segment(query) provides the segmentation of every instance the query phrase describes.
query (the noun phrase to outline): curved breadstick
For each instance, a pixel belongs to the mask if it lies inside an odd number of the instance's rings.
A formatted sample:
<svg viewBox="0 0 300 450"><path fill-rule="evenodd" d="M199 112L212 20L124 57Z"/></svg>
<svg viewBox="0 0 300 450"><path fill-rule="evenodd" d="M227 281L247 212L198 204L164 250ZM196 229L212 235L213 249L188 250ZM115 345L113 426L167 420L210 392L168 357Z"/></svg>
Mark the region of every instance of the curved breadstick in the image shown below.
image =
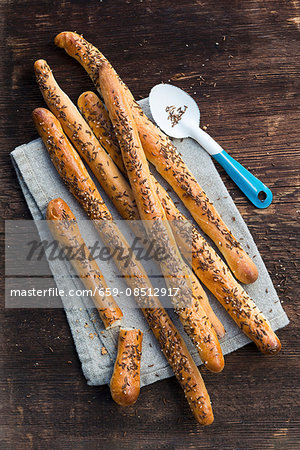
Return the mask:
<svg viewBox="0 0 300 450"><path fill-rule="evenodd" d="M58 85L47 62L43 60L39 60L35 62L34 67L36 78L42 94L47 105L53 113L60 121L65 132L79 153L95 174L99 182L116 207L123 209L127 219L132 219L136 207L133 198L128 195L129 185L120 172L110 157L100 144L76 107Z"/></svg>
<svg viewBox="0 0 300 450"><path fill-rule="evenodd" d="M195 318L195 312L191 307L193 293L189 277L190 273L180 254L170 226L166 218L165 212L158 198L151 178L147 160L142 148L131 110L121 90L117 91L119 86L106 70L108 65L103 63L100 72L102 91L108 111L122 151L123 160L136 201L140 216L144 223L147 232L155 249L164 248L164 258L160 260L161 269L167 284L172 289L177 289L177 295L172 297L172 302L185 330L198 350L201 358L212 371L222 371L224 361L219 343L215 333L204 312ZM204 331L209 327L208 333L211 337L210 343L207 342L207 337L203 338Z"/></svg>
<svg viewBox="0 0 300 450"><path fill-rule="evenodd" d="M208 394L202 378L182 338L166 312L162 307L157 297L151 295L153 288L143 267L132 254L126 240L114 223L110 214L100 195L77 154L64 134L59 122L50 112L43 108L36 108L33 113L33 118L37 129L48 151L52 161L62 179L94 223L102 239L111 251L116 265L128 284L131 288L135 298L161 347L161 348L184 392L191 409L197 421L205 426L213 423L213 414ZM135 287L141 292L142 287L148 293L147 297L136 294ZM118 258L114 252L115 248L120 248L123 258ZM130 264L126 258L126 254L130 255Z"/></svg>
<svg viewBox="0 0 300 450"><path fill-rule="evenodd" d="M165 135L149 120L140 107L135 101L131 93L118 76L110 64L111 79L115 78L119 85L125 87L125 93L128 102L132 109L142 145L148 159L172 187L188 209L198 224L203 230L214 242L226 259L227 263L238 280L246 284L254 282L258 276L258 272L254 263L228 228L184 162L169 138ZM99 83L99 70L103 63L107 63L107 60L101 52L89 43L80 35L70 32L63 32L56 36L55 44L65 49L67 53L80 62L92 79L100 94L102 89Z"/></svg>
<svg viewBox="0 0 300 450"><path fill-rule="evenodd" d="M110 389L113 400L118 404L122 406L131 406L137 401L140 391L140 369L143 333L138 329L134 329L128 330L124 329L120 329L118 344L118 350L113 373L110 382Z"/></svg>
<svg viewBox="0 0 300 450"><path fill-rule="evenodd" d="M80 251L80 257L71 257L69 260L73 266L76 272L79 276L86 289L93 292L92 298L98 311L100 317L106 329L119 326L123 315L121 310L118 306L113 297L108 291L106 282L96 262L91 256L89 251L81 235L74 215L67 204L62 199L58 198L50 201L47 208L46 217L48 221L48 225L54 237L60 244L64 248L71 249L75 256L76 251ZM103 291L104 295L101 295L100 291Z"/></svg>

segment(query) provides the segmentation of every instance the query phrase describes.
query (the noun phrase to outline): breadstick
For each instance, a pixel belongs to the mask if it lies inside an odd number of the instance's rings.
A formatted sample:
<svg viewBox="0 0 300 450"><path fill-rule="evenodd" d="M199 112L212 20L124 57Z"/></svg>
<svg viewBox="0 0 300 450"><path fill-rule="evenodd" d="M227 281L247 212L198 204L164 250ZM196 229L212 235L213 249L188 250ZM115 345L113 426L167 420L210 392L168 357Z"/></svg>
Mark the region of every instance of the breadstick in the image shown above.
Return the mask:
<svg viewBox="0 0 300 450"><path fill-rule="evenodd" d="M190 232L190 226L192 226L192 239L193 243L192 260L193 269L199 278L214 295L245 334L254 341L261 352L269 354L275 354L279 352L281 348L280 341L272 329L270 324L256 305L239 283L235 280L230 271L218 255L191 223L186 231L187 219L176 207L165 190L157 182L156 186L158 195L162 203L166 205L167 218L173 226L173 230L179 243L179 247L189 250L190 244L186 239L186 232Z"/></svg>
<svg viewBox="0 0 300 450"><path fill-rule="evenodd" d="M140 391L140 369L143 333L138 329L125 330L121 328L120 330L118 342L118 351L111 380L110 381L110 389L113 400L118 404L122 406L131 406L137 401Z"/></svg>
<svg viewBox="0 0 300 450"><path fill-rule="evenodd" d="M131 253L127 242L114 223L108 210L79 157L64 134L60 124L50 112L43 108L36 108L33 113L33 118L37 129L59 174L71 192L79 202L94 223L102 239L111 251L116 265L130 287L136 300L160 345L162 350L183 390L192 411L197 421L205 426L213 423L213 415L209 397L203 380L181 336L156 296L152 296L153 288L142 266ZM122 252L123 257L119 259L114 251L118 247ZM147 292L147 296L142 296L142 288ZM129 265L125 255L130 255Z"/></svg>
<svg viewBox="0 0 300 450"><path fill-rule="evenodd" d="M191 306L193 294L191 283L189 277L190 273L179 252L176 242L162 206L158 198L153 185L148 165L133 118L131 110L121 90L117 91L119 86L106 70L109 64L102 64L100 71L101 85L104 98L122 152L123 160L136 201L140 216L144 223L147 232L152 240L154 248L164 248L164 258L160 260L160 266L168 287L177 290L177 295L172 297L174 307L187 333L198 350L202 360L206 361L207 367L214 371L222 370L224 362L220 346L214 331L204 312L197 317ZM208 325L210 329L209 333L213 341L213 345L203 346L203 341L207 342L202 337Z"/></svg>
<svg viewBox="0 0 300 450"><path fill-rule="evenodd" d="M216 333L202 307L200 301L200 296L195 297L193 293L189 291L191 299L191 307L178 309L178 314L186 332L189 336L197 349L201 359L208 369L215 372L220 372L224 366L224 360L221 348ZM91 219L102 219L107 218L112 219L111 215L107 216L108 211L105 207L102 213L101 206L102 199L100 195L95 199L94 191L96 188L78 155L73 148L69 145L67 154L68 159L72 159L74 168L74 176L70 179L66 170L66 164L64 161L64 156L61 152L58 164L58 171L71 191L72 191L79 202L82 203L87 213ZM47 110L42 110L39 115L46 115L49 121L52 119ZM49 152L51 159L57 150L49 147ZM179 280L179 287L181 287L181 277ZM110 228L105 231L109 234ZM84 183L80 183L83 177ZM188 274L192 273L189 269Z"/></svg>
<svg viewBox="0 0 300 450"><path fill-rule="evenodd" d="M59 120L65 132L74 145L77 151L86 162L94 173L102 187L109 196L117 209L122 209L129 220L132 219L134 212L136 208L134 200L128 193L130 187L110 157L100 144L76 107L58 85L47 62L43 60L37 60L34 65L36 78L42 94L47 105Z"/></svg>
<svg viewBox="0 0 300 450"><path fill-rule="evenodd" d="M59 119L76 146L80 154L85 157L95 175L123 217L131 220L138 216L138 211L135 205L134 197L127 182L120 172L110 157L99 144L92 131L84 120L75 106L57 84L49 67L44 60L38 60L35 64L35 70L38 83L45 100ZM221 350L215 331L211 329L211 325L200 305L193 312L193 304L189 310L178 311L186 331L191 338L198 351L201 358L207 365L210 370L219 371L223 369L224 361ZM206 342L207 335L212 336L209 346ZM135 230L138 231L138 223L133 223ZM184 295L182 291L183 285L181 277L180 292ZM185 301L188 296L188 292L184 297ZM98 169L101 164L101 170Z"/></svg>
<svg viewBox="0 0 300 450"><path fill-rule="evenodd" d="M47 208L46 217L48 221L48 225L54 237L64 249L72 249L74 256L76 251L80 251L80 257L71 257L69 260L73 266L76 272L79 276L86 289L93 292L92 298L105 327L107 329L120 325L123 315L121 310L118 306L113 297L107 290L107 285L103 276L96 262L91 256L89 251L81 235L74 215L67 204L62 199L58 198L50 201ZM101 295L99 290L103 291L104 295Z"/></svg>
<svg viewBox="0 0 300 450"><path fill-rule="evenodd" d="M140 107L135 101L131 93L118 76L110 64L111 79L115 78L119 85L125 87L124 91L128 102L132 110L143 148L148 159L172 187L188 209L200 227L214 242L224 256L235 277L240 281L247 284L254 282L258 276L258 272L254 263L228 228L184 162L169 138L165 135L149 120ZM70 55L80 62L90 76L102 96L101 87L99 83L99 71L103 63L107 63L107 60L101 52L89 43L80 35L70 32L63 32L56 36L55 44L64 49Z"/></svg>
<svg viewBox="0 0 300 450"><path fill-rule="evenodd" d="M260 350L266 353L277 353L280 349L280 344L264 318L244 289L237 283L222 260L197 230L177 208L170 197L162 186L153 178L157 194L165 210L167 218L170 222L179 246L188 252L190 247L190 241L185 239L185 235L190 235L192 226L193 245L192 258L193 270L204 284L215 296L242 330L254 341ZM96 95L89 94L85 99L85 103L80 105L85 115L93 116L96 124L96 114L92 113L98 113L98 104L100 101ZM97 137L102 132L95 126L94 131ZM253 317L248 317L249 313L248 314L249 309L256 313ZM186 224L186 233L179 227L180 223L184 229ZM118 150L115 150L111 155L113 159ZM110 133L110 128L107 126L106 133ZM206 312L213 324L213 322L206 309ZM258 312L259 320L255 317ZM227 301L230 300L231 307ZM262 326L262 331L258 330ZM203 303L200 304L204 307Z"/></svg>
<svg viewBox="0 0 300 450"><path fill-rule="evenodd" d="M123 162L122 154L107 112L102 102L96 94L92 92L84 92L78 99L78 107L97 138L102 144L105 149L122 172L127 175ZM225 330L222 324L215 314L208 300L208 298L197 277L191 271L190 278L192 283L193 295L193 304L190 306L198 312L199 303L208 317L216 332L219 339L225 336ZM137 210L134 219L139 221L140 217ZM156 185L158 183L155 179Z"/></svg>

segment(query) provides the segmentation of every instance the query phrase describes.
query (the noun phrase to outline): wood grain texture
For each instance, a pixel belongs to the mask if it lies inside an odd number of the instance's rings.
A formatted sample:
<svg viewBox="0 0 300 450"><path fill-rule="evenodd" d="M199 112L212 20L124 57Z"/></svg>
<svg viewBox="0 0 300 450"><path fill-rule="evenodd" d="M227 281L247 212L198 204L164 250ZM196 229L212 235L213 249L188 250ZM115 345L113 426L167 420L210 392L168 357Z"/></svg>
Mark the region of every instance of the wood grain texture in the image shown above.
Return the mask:
<svg viewBox="0 0 300 450"><path fill-rule="evenodd" d="M220 144L272 189L275 200L267 210L256 210L245 198L220 168L222 177L251 231L268 268L283 305L291 320L290 325L278 333L283 345L283 351L273 359L260 355L253 343L226 357L226 366L221 375L201 369L213 402L215 423L205 430L196 424L174 377L143 388L137 404L125 411L113 403L108 387L88 387L83 377L63 310L1 310L1 420L3 449L14 449L82 449L142 449L166 448L183 449L290 449L299 448L299 397L296 392L299 381L299 310L297 304L299 293L299 204L300 174L299 62L300 4L294 0L240 0L211 2L207 0L145 0L141 1L51 0L38 1L2 0L0 4L1 31L0 50L2 57L0 75L1 217L0 237L3 250L4 219L31 218L8 156L14 147L37 137L31 118L31 110L44 104L34 80L33 61L44 57L54 70L58 81L74 102L84 90L93 89L90 81L79 65L52 44L54 36L67 28L85 34L110 60L137 98L147 96L153 84L168 80L192 94L201 107L201 121ZM2 275L5 265L1 257ZM1 276L1 289L5 285Z"/></svg>

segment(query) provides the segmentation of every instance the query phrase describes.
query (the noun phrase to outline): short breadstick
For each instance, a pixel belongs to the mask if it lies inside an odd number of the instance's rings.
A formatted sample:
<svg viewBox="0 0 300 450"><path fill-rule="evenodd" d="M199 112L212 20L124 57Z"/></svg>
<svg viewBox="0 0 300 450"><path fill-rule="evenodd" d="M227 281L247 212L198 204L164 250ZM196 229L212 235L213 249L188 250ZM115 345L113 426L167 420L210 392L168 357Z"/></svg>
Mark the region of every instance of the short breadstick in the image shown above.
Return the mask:
<svg viewBox="0 0 300 450"><path fill-rule="evenodd" d="M34 65L37 82L47 105L59 120L65 132L76 148L76 149L95 174L102 187L117 208L124 210L127 219L131 219L136 207L128 194L130 187L111 158L100 144L76 107L69 98L62 90L57 83L47 62L43 60L37 60Z"/></svg>
<svg viewBox="0 0 300 450"><path fill-rule="evenodd" d="M137 401L140 391L140 370L143 333L139 330L136 329L128 330L120 328L118 343L118 350L113 373L110 382L110 389L113 400L121 406L131 406Z"/></svg>
<svg viewBox="0 0 300 450"><path fill-rule="evenodd" d="M169 138L165 135L150 121L136 102L127 87L125 86L127 101L132 109L142 145L149 161L154 164L157 170L169 183L181 199L203 231L211 238L224 256L229 266L237 279L246 284L254 282L258 276L257 267L228 228L184 162ZM107 60L101 52L89 43L80 35L70 32L63 32L56 36L55 41L56 45L65 49L67 53L79 61L90 76L101 95L102 95L98 77L100 68ZM111 79L115 78L120 85L124 84L110 64Z"/></svg>
<svg viewBox="0 0 300 450"><path fill-rule="evenodd" d="M126 258L113 257L116 264L121 273L125 275L125 280L134 293L134 288L143 289L148 293L146 299L141 295L133 295L143 313L161 347L161 348L184 392L191 409L197 421L203 425L210 425L213 421L213 414L208 393L202 378L182 338L166 312L162 307L157 297L151 295L153 288L142 266L131 253L127 242L115 225L109 212L100 195L77 154L64 134L59 122L50 112L43 108L39 108L33 111L33 118L38 131L60 176L91 219L93 219L96 227L103 240L113 253L116 247L123 251L123 255L130 254L130 264L126 267Z"/></svg>

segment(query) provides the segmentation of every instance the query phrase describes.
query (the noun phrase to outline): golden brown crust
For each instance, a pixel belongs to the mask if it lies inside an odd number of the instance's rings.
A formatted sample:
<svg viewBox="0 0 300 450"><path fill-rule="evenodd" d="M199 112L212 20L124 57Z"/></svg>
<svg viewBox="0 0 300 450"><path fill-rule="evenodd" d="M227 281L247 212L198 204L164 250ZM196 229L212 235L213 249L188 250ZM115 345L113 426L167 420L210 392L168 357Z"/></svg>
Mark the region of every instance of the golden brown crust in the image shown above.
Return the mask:
<svg viewBox="0 0 300 450"><path fill-rule="evenodd" d="M104 218L111 218L107 208L101 208L103 201L100 195L94 194L96 188L94 184L90 184L88 173L83 164L80 160L79 169L71 180L70 175L65 169L63 158L67 155L73 155L75 161L80 159L74 150L68 141L62 135L61 140L61 147L57 149L49 147L49 153L51 158L57 158L58 153L58 168L60 174L71 191L80 202L84 197L86 200L82 204L91 219ZM194 313L192 309L178 313L183 321L186 333L188 333L197 349L201 358L207 365L210 370L216 371L220 371L224 365L224 361L220 345L214 330L210 326L209 320L199 304ZM68 124L67 129L70 130L70 110L73 111L74 105L68 106L68 102L64 93L59 94L59 87L56 85L50 70L42 59L35 63L37 76L38 79L44 79L39 81L40 86L46 84L48 88L42 90L51 105L55 93L55 105L59 97L59 111L63 110L63 116L59 115L60 120ZM129 208L126 206L134 204L132 193L127 183L120 172L118 176L118 189L120 189L120 184L124 186L124 192L116 194L117 191L114 184L114 172L111 170L113 162L112 160L107 170L105 166L106 181L112 180L109 184L110 188L105 190L114 202L116 207L125 219L134 219L138 213L135 206ZM81 132L85 130L85 122L76 117L72 111L72 116L76 118L76 125L80 128ZM212 350L209 354L207 345L208 336L210 336L210 345ZM97 176L94 163L90 167ZM89 139L92 140L93 131L89 131ZM66 151L64 155L60 150L66 146ZM42 117L44 113L40 110L40 116ZM89 154L87 147L85 154ZM42 127L38 125L43 133ZM122 199L124 195L125 203Z"/></svg>
<svg viewBox="0 0 300 450"><path fill-rule="evenodd" d="M67 53L81 63L91 78L94 83L98 83L98 75L97 70L100 66L103 58L97 48L87 41L80 35L74 32L61 32L55 37L54 42L59 48L64 48Z"/></svg>
<svg viewBox="0 0 300 450"><path fill-rule="evenodd" d="M242 248L240 244L234 237L217 212L212 203L208 198L184 162L171 141L150 122L143 113L142 116L140 106L135 103L133 107L136 111L134 117L138 126L142 144L149 160L172 187L203 231L212 239L220 251L224 256L233 273L237 279L246 284L253 283L258 278L258 272L256 266L249 256Z"/></svg>
<svg viewBox="0 0 300 450"><path fill-rule="evenodd" d="M55 239L65 248L72 249L74 255L77 253L80 257L73 257L69 259L79 277L87 290L91 290L94 294L92 298L106 329L119 326L123 315L121 310L118 306L113 297L107 290L108 287L102 274L96 262L91 256L89 251L81 235L74 215L67 204L61 198L56 198L49 202L46 213L46 218L48 221L48 225ZM104 293L104 295L99 294L101 289Z"/></svg>
<svg viewBox="0 0 300 450"><path fill-rule="evenodd" d="M79 97L78 104L83 115L99 141L103 143L103 145L121 171L126 175L127 175L124 167L122 154L115 136L114 131L107 112L102 102L96 94L92 92L85 92ZM199 281L195 275L192 272L190 275L193 292L193 302L191 306L198 313L200 304L208 318L216 332L218 338L224 337L225 333L224 327L212 309L207 296ZM133 219L139 221L140 217L138 213ZM106 139L110 145L105 146ZM157 180L152 181L157 185ZM102 114L104 110L106 114Z"/></svg>
<svg viewBox="0 0 300 450"><path fill-rule="evenodd" d="M47 149L51 159L61 177L70 191L84 208L90 219L106 219L111 220L112 218L104 203L102 198L97 190L95 185L91 179L81 159L66 137L58 120L46 109L42 108L38 108L33 111L33 119L37 129Z"/></svg>
<svg viewBox="0 0 300 450"><path fill-rule="evenodd" d="M245 334L254 341L257 346L263 353L274 354L279 353L281 346L280 341L272 329L269 323L250 297L238 282L235 280L230 271L219 256L207 242L193 225L189 224L188 230L186 230L187 219L176 207L165 190L157 183L157 192L162 202L166 207L167 217L171 224L177 239L180 247L189 249L190 243L185 237L187 232L190 233L190 226L192 226L193 242L192 261L193 269L199 278L214 295Z"/></svg>
<svg viewBox="0 0 300 450"><path fill-rule="evenodd" d="M212 424L214 419L209 397L203 380L199 372L195 363L189 353L185 343L181 336L166 312L164 308L160 307L152 309L148 309L143 312L171 367L177 379L180 383L184 391L187 400L197 421L203 425L208 425Z"/></svg>
<svg viewBox="0 0 300 450"><path fill-rule="evenodd" d="M37 82L47 105L59 120L65 132L81 156L86 162L94 173L98 181L117 208L122 210L127 219L132 219L134 212L136 208L134 200L128 193L131 188L111 158L100 144L76 107L58 85L47 62L43 60L37 60L34 65Z"/></svg>
<svg viewBox="0 0 300 450"><path fill-rule="evenodd" d="M140 217L146 221L151 221L150 227L146 226L148 234L154 245L164 249L165 257L160 263L161 269L169 288L178 289L177 295L172 297L173 304L186 332L192 340L197 349L202 360L210 370L218 372L224 368L224 360L219 342L213 328L200 304L197 312L191 307L194 301L189 271L180 254L170 226L166 218L165 212L159 200L154 187L147 162L132 115L131 110L123 93L115 79L111 79L108 65L104 63L100 70L100 82L103 95L122 153L124 163L139 211Z"/></svg>
<svg viewBox="0 0 300 450"><path fill-rule="evenodd" d="M142 343L143 333L138 329L127 330L121 328L120 330L118 342L118 351L111 380L110 381L110 389L113 400L118 404L122 406L131 406L137 401L140 391L140 369L142 349Z"/></svg>
<svg viewBox="0 0 300 450"><path fill-rule="evenodd" d="M131 253L127 242L115 225L107 208L77 154L65 136L57 119L48 111L42 108L38 108L33 113L34 121L55 166L60 176L85 210L90 218L95 219L95 225L105 244L113 251L117 246L125 257L121 259L114 254L114 260L120 272L125 275L125 280L134 293L134 288L144 288L148 292L153 292L153 288L142 266L135 258L131 257L128 267L126 267L126 255ZM213 423L213 414L208 393L201 375L190 354L181 336L166 312L162 307L157 297L147 295L145 308L145 300L143 296L135 295L135 300L142 311L160 345L162 350L183 390L192 411L197 421L205 426Z"/></svg>
<svg viewBox="0 0 300 450"><path fill-rule="evenodd" d="M180 248L189 252L190 243L190 239L185 239L186 235L190 235L192 225L193 242L192 261L194 271L207 288L211 291L225 308L238 325L253 340L261 351L268 353L275 353L280 350L280 345L274 335L264 318L259 311L254 309L259 315L249 316L248 310L256 307L248 295L232 276L227 267L222 260L201 235L194 226L189 223L184 215L179 212L172 200L163 187L154 179L154 183L161 202L166 212L167 218L170 222L174 232L177 241ZM201 299L201 305L205 311L218 334L218 324L210 314L211 307L205 309L206 297L204 290L204 303ZM194 296L201 295L202 286L198 283L193 283L193 290ZM89 105L90 111L94 110L91 102ZM98 97L93 93L93 102ZM178 224L182 224L182 229L178 228ZM228 302L229 298L232 306L230 307ZM193 308L198 308L194 302ZM222 334L222 324L219 333ZM185 224L187 229L184 234ZM241 305L243 305L242 311L240 311ZM248 325L245 327L245 320Z"/></svg>
<svg viewBox="0 0 300 450"><path fill-rule="evenodd" d="M80 111L96 137L103 147L107 152L120 170L124 173L125 171L122 154L119 148L117 139L110 121L108 113L100 99L93 92L89 91L81 94L78 99L77 104Z"/></svg>
<svg viewBox="0 0 300 450"><path fill-rule="evenodd" d="M246 284L256 281L258 274L257 269L254 263L225 224L208 198L184 162L169 138L162 133L147 117L143 112L141 108L135 101L130 91L126 88L127 99L132 109L142 145L148 159L172 187L191 213L196 221L203 230L214 242L226 259L229 266L237 279ZM55 39L56 45L65 49L67 53L80 62L90 76L101 95L98 77L99 70L107 61L103 54L78 34L70 32L62 32ZM120 85L125 86L110 64L111 78L116 78Z"/></svg>
<svg viewBox="0 0 300 450"><path fill-rule="evenodd" d="M141 220L166 220L165 214L156 194L150 179L150 173L147 160L143 150L131 110L128 104L123 90L119 89L119 82L110 76L110 67L107 63L103 63L100 69L99 73L101 89L121 150L124 164L137 205Z"/></svg>

